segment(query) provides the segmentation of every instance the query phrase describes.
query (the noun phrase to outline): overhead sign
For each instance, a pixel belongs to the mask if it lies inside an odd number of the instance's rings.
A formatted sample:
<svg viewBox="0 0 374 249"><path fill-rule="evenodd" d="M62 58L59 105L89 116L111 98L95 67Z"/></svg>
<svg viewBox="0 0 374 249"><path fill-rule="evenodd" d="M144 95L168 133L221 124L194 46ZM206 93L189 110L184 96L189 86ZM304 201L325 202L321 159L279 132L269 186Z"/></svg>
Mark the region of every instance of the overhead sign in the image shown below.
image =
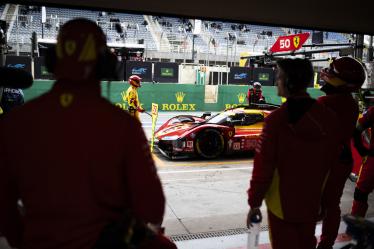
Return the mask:
<svg viewBox="0 0 374 249"><path fill-rule="evenodd" d="M270 49L271 52L283 52L292 51L300 49L309 37L311 33L299 33L301 34L297 34L288 36L280 36Z"/></svg>

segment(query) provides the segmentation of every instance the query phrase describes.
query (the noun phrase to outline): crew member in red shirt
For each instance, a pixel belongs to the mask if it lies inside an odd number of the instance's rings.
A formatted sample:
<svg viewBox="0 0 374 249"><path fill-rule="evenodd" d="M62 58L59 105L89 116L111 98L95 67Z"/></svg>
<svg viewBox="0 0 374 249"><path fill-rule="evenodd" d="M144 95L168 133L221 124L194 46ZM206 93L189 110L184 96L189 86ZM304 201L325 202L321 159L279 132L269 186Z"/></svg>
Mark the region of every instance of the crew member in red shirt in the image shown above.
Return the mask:
<svg viewBox="0 0 374 249"><path fill-rule="evenodd" d="M105 226L121 219L126 211L130 210L137 219L160 226L162 222L165 208L165 198L145 136L139 121L101 97L100 81L114 65L107 47L104 33L94 22L84 19L76 19L66 23L60 30L55 51L51 55L55 57L50 66L57 80L52 89L47 93L29 102L5 116L0 123L0 234L4 235L12 247L22 249L93 249ZM19 213L17 206L18 200L22 201L24 208L24 216Z"/></svg>
<svg viewBox="0 0 374 249"><path fill-rule="evenodd" d="M279 109L274 111L266 118L263 130L256 149L253 172L248 193L248 201L250 208L247 220L247 227L251 226L251 216L261 216L260 207L264 198L267 206L270 236L273 249L316 249L316 239L314 235L316 223L319 217L323 184L338 154L338 143L340 134L338 129L339 125L335 114L323 105L318 103L307 94L306 89L313 78L313 69L309 60L303 59L285 59L277 62L278 66L277 78L278 90L278 95L288 99Z"/></svg>
<svg viewBox="0 0 374 249"><path fill-rule="evenodd" d="M366 213L368 209L368 197L370 193L374 190L374 136L371 136L370 145L368 150L362 145L361 136L364 131L370 128L373 135L374 125L374 107L370 107L368 110L359 121L357 125L355 135L354 134L356 147L361 155L367 157L360 171L359 177L357 183L354 194L354 199L352 207L351 214L355 216L365 217Z"/></svg>
<svg viewBox="0 0 374 249"><path fill-rule="evenodd" d="M355 128L359 113L358 103L352 98L352 92L356 91L360 89L366 78L364 69L361 63L353 58L349 57L340 57L332 61L329 67L321 70L321 78L325 83L320 89L327 94L317 101L332 109L337 115L343 136L342 141L340 146L342 150L338 159L337 167L332 170L327 181L322 203L323 219L321 239L317 248L320 249L332 249L337 236L341 219L340 200L344 189L345 183L351 173L353 165L353 161L351 149L351 141Z"/></svg>
<svg viewBox="0 0 374 249"><path fill-rule="evenodd" d="M254 84L253 82L253 87L250 87L248 90L247 94L248 104L252 104L265 103L265 99L263 95L262 94L262 88L261 83L257 82L255 82Z"/></svg>

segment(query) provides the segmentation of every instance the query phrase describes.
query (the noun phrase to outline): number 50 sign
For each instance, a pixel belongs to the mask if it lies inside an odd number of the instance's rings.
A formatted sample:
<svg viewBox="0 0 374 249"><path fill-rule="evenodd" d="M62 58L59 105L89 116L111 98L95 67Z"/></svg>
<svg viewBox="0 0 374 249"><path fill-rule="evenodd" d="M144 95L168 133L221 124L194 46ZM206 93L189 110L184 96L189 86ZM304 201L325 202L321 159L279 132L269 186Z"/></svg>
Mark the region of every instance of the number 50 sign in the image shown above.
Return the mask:
<svg viewBox="0 0 374 249"><path fill-rule="evenodd" d="M280 36L270 49L271 52L283 52L296 50L300 49L309 37L310 33L301 33L299 34L287 36Z"/></svg>

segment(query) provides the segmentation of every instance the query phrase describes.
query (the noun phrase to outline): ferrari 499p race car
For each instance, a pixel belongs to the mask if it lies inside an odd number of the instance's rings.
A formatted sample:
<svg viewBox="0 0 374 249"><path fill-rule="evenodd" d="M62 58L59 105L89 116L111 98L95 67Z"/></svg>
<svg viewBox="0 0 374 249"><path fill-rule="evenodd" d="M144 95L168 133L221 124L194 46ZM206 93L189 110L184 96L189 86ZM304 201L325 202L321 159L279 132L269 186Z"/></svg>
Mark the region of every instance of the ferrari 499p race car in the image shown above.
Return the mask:
<svg viewBox="0 0 374 249"><path fill-rule="evenodd" d="M239 106L235 108L228 109L213 116L207 113L200 117L191 115L181 115L173 117L163 124L155 133L155 141L160 152L167 157L172 159L198 156L203 158L210 159L215 158L223 154L231 154L236 152L253 151L263 127L265 117L279 106L268 104L254 104L249 106Z"/></svg>

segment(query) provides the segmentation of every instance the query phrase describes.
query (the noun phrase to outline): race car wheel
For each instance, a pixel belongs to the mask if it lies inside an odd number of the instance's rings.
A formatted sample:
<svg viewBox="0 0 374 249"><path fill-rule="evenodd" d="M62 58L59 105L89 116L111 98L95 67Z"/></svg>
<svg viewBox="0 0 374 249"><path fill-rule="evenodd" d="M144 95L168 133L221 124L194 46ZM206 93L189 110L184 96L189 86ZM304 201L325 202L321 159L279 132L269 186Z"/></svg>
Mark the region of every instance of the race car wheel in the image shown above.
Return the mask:
<svg viewBox="0 0 374 249"><path fill-rule="evenodd" d="M204 158L209 159L215 158L219 156L224 150L224 138L221 133L217 130L213 129L206 129L202 131L196 136L195 145L195 150L198 155Z"/></svg>

